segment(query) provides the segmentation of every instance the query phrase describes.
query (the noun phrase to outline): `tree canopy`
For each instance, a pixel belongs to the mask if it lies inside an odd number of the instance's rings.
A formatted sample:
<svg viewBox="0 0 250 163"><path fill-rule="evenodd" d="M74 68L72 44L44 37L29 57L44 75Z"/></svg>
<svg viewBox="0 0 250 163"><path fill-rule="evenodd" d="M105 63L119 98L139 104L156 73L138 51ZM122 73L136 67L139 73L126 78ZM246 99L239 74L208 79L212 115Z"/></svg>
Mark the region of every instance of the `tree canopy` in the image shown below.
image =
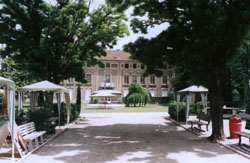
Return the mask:
<svg viewBox="0 0 250 163"><path fill-rule="evenodd" d="M246 0L237 1L231 0L206 0L202 1L198 0L148 0L144 1L136 0L131 1L127 0L107 0L113 5L122 11L133 5L134 11L134 16L147 16L147 20L135 18L132 22L133 29L140 31L145 32L148 27L167 22L170 24L167 28L154 38L150 39L140 38L136 41L125 46L125 50L133 54L133 58L143 62L147 67L147 73L153 73L160 74L162 68L165 68L168 63L186 71L190 78L194 84L203 85L209 89L209 95L211 104L212 134L209 138L214 141L225 138L223 129L222 106L222 88L224 76L227 64L232 57L237 54L238 49L249 32L250 5L250 1Z"/></svg>
<svg viewBox="0 0 250 163"><path fill-rule="evenodd" d="M79 0L70 1L68 0L56 0L57 3L52 5L41 0L22 0L18 1L10 0L0 0L0 42L3 46L0 52L1 57L4 59L8 57L13 59L14 62L18 63L20 69L27 71L26 77L29 79L44 80L48 80L58 84L62 80L72 77L79 81L84 81L84 73L83 66L87 63L90 65L98 64L104 66L95 58L106 55L105 48L111 48L117 43L117 37L124 37L128 32L127 26L124 22L126 18L125 14L119 12L107 5L101 5L90 10L91 1Z"/></svg>

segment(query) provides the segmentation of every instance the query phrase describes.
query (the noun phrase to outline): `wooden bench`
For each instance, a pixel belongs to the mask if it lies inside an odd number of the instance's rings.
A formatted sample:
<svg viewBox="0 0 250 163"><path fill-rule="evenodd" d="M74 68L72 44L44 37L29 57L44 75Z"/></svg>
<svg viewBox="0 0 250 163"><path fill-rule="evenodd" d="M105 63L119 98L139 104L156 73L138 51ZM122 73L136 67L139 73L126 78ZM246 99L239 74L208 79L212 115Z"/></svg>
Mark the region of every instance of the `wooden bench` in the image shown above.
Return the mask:
<svg viewBox="0 0 250 163"><path fill-rule="evenodd" d="M191 128L192 130L196 129L195 127L194 129L194 125L196 125L199 127L197 128L201 133L202 130L203 132L205 131L201 129L203 128L200 127L204 125L205 127L206 125L206 129L208 132L208 127L210 123L210 116L206 114L202 113L201 113L197 114L197 115L196 119L192 120L190 120L187 122L191 124Z"/></svg>
<svg viewBox="0 0 250 163"><path fill-rule="evenodd" d="M43 143L44 142L43 135L47 132L45 131L36 131L35 125L34 122L31 122L18 126L19 129L21 134L22 135L24 140L27 141L29 148L30 151L33 150L33 142L34 140L35 144L36 149L39 145L39 141L38 140L40 137L40 143Z"/></svg>
<svg viewBox="0 0 250 163"><path fill-rule="evenodd" d="M241 147L241 137L245 137L249 139L249 146L250 144L250 133L242 131L243 132L235 132L236 136L237 134L239 138L239 144ZM250 130L250 120L247 120L246 123L245 128L246 130Z"/></svg>

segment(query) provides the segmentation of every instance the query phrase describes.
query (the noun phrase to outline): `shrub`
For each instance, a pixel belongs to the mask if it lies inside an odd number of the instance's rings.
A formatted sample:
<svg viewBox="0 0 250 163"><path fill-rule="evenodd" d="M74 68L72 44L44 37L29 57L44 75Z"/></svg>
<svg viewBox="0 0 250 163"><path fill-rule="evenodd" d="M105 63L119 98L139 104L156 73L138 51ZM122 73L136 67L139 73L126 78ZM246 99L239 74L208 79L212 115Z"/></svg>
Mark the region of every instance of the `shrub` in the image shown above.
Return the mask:
<svg viewBox="0 0 250 163"><path fill-rule="evenodd" d="M60 119L60 125L65 125L67 122L67 111L66 104L64 103L61 104ZM77 104L71 104L70 115L70 122L71 122L78 118L80 113L78 112L78 108ZM58 117L58 109L57 104L54 104L54 115L52 116L57 117Z"/></svg>
<svg viewBox="0 0 250 163"><path fill-rule="evenodd" d="M75 104L71 104L71 108L70 121L71 122L77 119L78 118L80 113L78 111L78 106Z"/></svg>
<svg viewBox="0 0 250 163"><path fill-rule="evenodd" d="M150 100L150 96L149 96L148 92L145 91L140 84L136 83L131 83L133 84L130 84L129 88L129 92L125 98L124 97L124 102L126 105L126 107L130 107L128 106L133 105L134 107L138 105L141 106L146 106L146 105L149 101Z"/></svg>
<svg viewBox="0 0 250 163"><path fill-rule="evenodd" d="M96 104L98 104L99 100L98 102L98 99L94 99L93 103Z"/></svg>
<svg viewBox="0 0 250 163"><path fill-rule="evenodd" d="M77 110L80 114L81 108L81 90L80 85L78 82L77 93L77 99L76 100Z"/></svg>
<svg viewBox="0 0 250 163"><path fill-rule="evenodd" d="M27 113L26 115L23 109L20 110L15 112L15 120L17 124L17 125L21 125L25 123L27 119L23 116L27 115L28 117Z"/></svg>
<svg viewBox="0 0 250 163"><path fill-rule="evenodd" d="M48 120L52 117L51 110L47 108L41 108L32 112L29 112L29 117L30 122L34 122L35 123L36 131L37 129L39 131L44 130L48 133L54 133L55 131L55 126L53 125L52 124L50 120Z"/></svg>
<svg viewBox="0 0 250 163"><path fill-rule="evenodd" d="M177 102L175 101L173 101L169 103L168 106L169 110L168 111L169 114L172 119L177 120ZM186 111L186 103L184 102L180 102L179 106L178 117L178 121L186 121L185 113Z"/></svg>

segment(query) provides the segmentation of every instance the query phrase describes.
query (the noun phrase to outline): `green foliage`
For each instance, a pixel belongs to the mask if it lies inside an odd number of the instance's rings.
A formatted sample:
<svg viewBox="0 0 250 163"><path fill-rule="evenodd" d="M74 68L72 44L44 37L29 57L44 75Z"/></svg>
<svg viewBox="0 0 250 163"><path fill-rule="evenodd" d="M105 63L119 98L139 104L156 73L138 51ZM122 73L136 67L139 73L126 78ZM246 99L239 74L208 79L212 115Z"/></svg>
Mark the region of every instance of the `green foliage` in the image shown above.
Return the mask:
<svg viewBox="0 0 250 163"><path fill-rule="evenodd" d="M65 103L61 103L60 119L60 123L61 125L65 125L67 122L67 110L66 105ZM71 122L77 119L78 118L80 113L78 111L78 106L75 104L71 104L70 113L70 122ZM53 107L54 108L54 112L53 117L58 117L58 109L57 104L54 104Z"/></svg>
<svg viewBox="0 0 250 163"><path fill-rule="evenodd" d="M177 105L176 101L173 101L168 104L169 109L168 112L171 118L175 120L177 120ZM186 103L182 102L180 102L178 114L178 121L185 121L186 119L185 115L186 107Z"/></svg>
<svg viewBox="0 0 250 163"><path fill-rule="evenodd" d="M53 109L43 108L38 109L33 112L29 110L27 111L21 110L16 112L16 115L15 120L18 125L24 124L28 122L34 122L38 131L40 130L44 130L48 132L46 133L54 133L56 125L58 125L58 120L57 120L54 125L50 120L50 118L54 117L58 117L58 108L57 104L53 104ZM65 125L67 122L67 113L66 104L64 103L61 104L60 119L60 125ZM78 106L75 104L71 104L70 121L71 122L77 119L79 116Z"/></svg>
<svg viewBox="0 0 250 163"><path fill-rule="evenodd" d="M1 58L6 59L10 59L11 64L5 64L9 67L4 68L4 76L12 76L16 78L20 77L19 83L21 87L26 82L32 82L32 80L48 80L57 84L63 80L73 76L78 81L84 82L84 70L81 68L87 63L90 65L103 64L95 58L106 55L105 48L111 48L117 43L117 37L124 37L128 32L127 26L123 21L127 19L124 13L117 13L115 9L105 5L101 5L97 7L86 1L81 0L69 1L54 1L58 4L52 5L41 0L17 1L1 0L0 17L0 44L5 44L0 51Z"/></svg>
<svg viewBox="0 0 250 163"><path fill-rule="evenodd" d="M98 102L98 99L94 99L93 103L96 104L98 104L99 100Z"/></svg>
<svg viewBox="0 0 250 163"><path fill-rule="evenodd" d="M43 92L39 92L38 99L37 100L37 104L39 107L44 106L45 102L45 101L44 97L45 99Z"/></svg>
<svg viewBox="0 0 250 163"><path fill-rule="evenodd" d="M50 118L52 117L51 110L47 108L41 108L32 112L29 112L29 120L30 122L34 122L35 124L36 130L39 131L44 130L48 132L46 133L54 133L55 131L55 126L51 123Z"/></svg>
<svg viewBox="0 0 250 163"><path fill-rule="evenodd" d="M241 47L238 51L239 54L233 57L228 65L231 77L232 95L232 103L237 107L244 107L249 114L250 112L250 108L248 103L250 103L248 100L250 100L249 87L249 80L250 72L249 74L250 64L250 56L249 41L250 39L248 34L248 37L244 41ZM235 100L235 95L240 97L240 99Z"/></svg>
<svg viewBox="0 0 250 163"><path fill-rule="evenodd" d="M165 104L167 104L169 101L169 97L151 97L151 103Z"/></svg>
<svg viewBox="0 0 250 163"><path fill-rule="evenodd" d="M164 30L154 38L148 39L144 38L140 38L133 43L128 43L124 49L132 54L132 58L140 61L147 66L146 74L152 74L161 75L163 69L170 63L176 67L186 71L188 78L193 82L192 84L202 85L208 88L211 102L211 115L213 127L213 132L210 138L214 141L226 138L223 132L222 113L222 89L225 77L227 64L233 56L237 54L239 48L250 31L250 1L246 0L238 1L207 0L203 1L198 0L188 1L179 0L171 1L142 1L138 0L130 1L120 1L108 0L108 2L119 10L125 10L133 5L133 15L136 17L132 21L132 28L135 32L140 31L144 33L147 28L155 25L162 24L167 22L166 29ZM147 20L138 18L138 16L147 16Z"/></svg>
<svg viewBox="0 0 250 163"><path fill-rule="evenodd" d="M147 106L145 105L149 102L150 98L148 92L147 92L142 88L140 84L136 83L131 83L133 84L130 84L129 88L129 92L125 98L124 97L124 102L127 107L130 107L128 106L133 105L135 108L137 105L142 106Z"/></svg>
<svg viewBox="0 0 250 163"><path fill-rule="evenodd" d="M21 125L25 123L26 123L27 119L24 117L29 115L29 113L26 113L22 108L20 111L16 111L15 114L15 123L16 121L17 125Z"/></svg>
<svg viewBox="0 0 250 163"><path fill-rule="evenodd" d="M169 95L169 101L176 101L176 96L174 92L170 92Z"/></svg>
<svg viewBox="0 0 250 163"><path fill-rule="evenodd" d="M78 118L79 118L80 113L77 105L73 104L71 104L71 108L70 121L71 122L77 119Z"/></svg>
<svg viewBox="0 0 250 163"><path fill-rule="evenodd" d="M189 115L198 115L196 114L202 112L203 108L202 102L198 102L196 103L192 103L190 104ZM169 109L168 114L169 112L170 117L175 120L177 120L177 102L175 101L171 101L168 105ZM186 102L180 102L179 107L178 117L178 121L186 121Z"/></svg>

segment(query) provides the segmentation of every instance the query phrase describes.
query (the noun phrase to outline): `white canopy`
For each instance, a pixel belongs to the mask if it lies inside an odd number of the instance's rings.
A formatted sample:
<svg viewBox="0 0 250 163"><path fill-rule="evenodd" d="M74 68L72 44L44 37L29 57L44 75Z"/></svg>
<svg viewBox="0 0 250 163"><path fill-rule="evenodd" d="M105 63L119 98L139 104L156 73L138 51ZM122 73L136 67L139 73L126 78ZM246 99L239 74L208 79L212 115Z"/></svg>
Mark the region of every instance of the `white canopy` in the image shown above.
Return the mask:
<svg viewBox="0 0 250 163"><path fill-rule="evenodd" d="M10 87L11 89L15 89L15 83L11 80L4 78L0 76L0 84L2 85L6 85Z"/></svg>
<svg viewBox="0 0 250 163"><path fill-rule="evenodd" d="M0 76L0 84L1 86L5 86L7 100L7 107L9 119L9 122L11 137L12 142L15 142L15 133L14 135L15 127L14 129L15 125L14 126L15 122L15 83L11 80L4 78ZM12 143L12 159L14 160L14 143Z"/></svg>
<svg viewBox="0 0 250 163"><path fill-rule="evenodd" d="M101 92L94 94L89 97L115 97L117 96L113 94L108 92Z"/></svg>
<svg viewBox="0 0 250 163"><path fill-rule="evenodd" d="M177 122L178 120L178 113L179 109L180 97L182 95L186 95L186 119L188 118L190 105L191 99L193 94L200 93L201 95L202 102L203 104L203 108L206 109L207 107L207 97L208 89L202 86L198 86L195 85L188 87L177 92ZM206 111L205 109L204 111Z"/></svg>
<svg viewBox="0 0 250 163"><path fill-rule="evenodd" d="M101 89L103 90L98 90L93 93L95 94L97 94L105 92L112 94L119 95L123 94L122 93L122 92L115 90L107 90Z"/></svg>
<svg viewBox="0 0 250 163"><path fill-rule="evenodd" d="M188 87L179 91L178 90L178 94L182 94L195 93L207 93L208 91L208 89L202 86L198 86L195 85Z"/></svg>
<svg viewBox="0 0 250 163"><path fill-rule="evenodd" d="M50 92L56 93L58 106L59 120L59 127L60 125L60 119L61 101L61 93L64 93L66 101L67 113L67 123L69 123L70 111L70 105L69 90L63 87L50 82L46 80L40 82L25 86L20 88L19 91L18 97L19 101L18 108L20 110L22 106L22 99L23 92L31 92L31 101L30 99L31 109L33 110L35 106L35 104L37 100L37 96L39 91Z"/></svg>
<svg viewBox="0 0 250 163"><path fill-rule="evenodd" d="M23 92L28 91L30 92L35 91L46 91L50 92L48 91L55 92L61 92L68 93L69 91L69 90L63 87L50 82L46 80L44 81L43 81L29 85L25 86L20 88L19 91Z"/></svg>

